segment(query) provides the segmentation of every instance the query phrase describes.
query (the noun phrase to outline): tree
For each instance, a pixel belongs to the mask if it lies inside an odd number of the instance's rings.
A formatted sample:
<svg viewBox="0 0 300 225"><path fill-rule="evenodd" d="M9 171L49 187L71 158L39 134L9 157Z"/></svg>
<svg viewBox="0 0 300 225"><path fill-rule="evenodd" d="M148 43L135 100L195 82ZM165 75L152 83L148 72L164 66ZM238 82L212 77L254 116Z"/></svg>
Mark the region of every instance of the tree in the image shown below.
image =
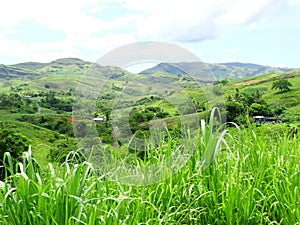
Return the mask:
<svg viewBox="0 0 300 225"><path fill-rule="evenodd" d="M278 89L282 92L291 90L290 89L290 87L293 85L286 79L279 79L281 80L274 81L272 85L272 89Z"/></svg>
<svg viewBox="0 0 300 225"><path fill-rule="evenodd" d="M231 101L229 101L225 103L226 107L226 117L227 121L234 122L235 122L235 118L239 116L240 115L245 115L245 109L243 104L237 102Z"/></svg>
<svg viewBox="0 0 300 225"><path fill-rule="evenodd" d="M228 84L229 80L228 79L224 79L222 80L218 80L214 82L214 85L219 85L220 84L226 86L224 85Z"/></svg>
<svg viewBox="0 0 300 225"><path fill-rule="evenodd" d="M269 109L267 105L257 104L259 103L255 103L251 104L251 105L249 109L249 114L253 116L258 116L262 115L266 116L269 115Z"/></svg>
<svg viewBox="0 0 300 225"><path fill-rule="evenodd" d="M6 129L1 129L2 125L1 123L0 125L0 180L4 179L5 175L5 170L3 166L4 162L3 161L4 154L5 152L9 152L13 160L16 160L23 154L21 153L28 150L29 143L27 138L21 134L10 129L4 128Z"/></svg>
<svg viewBox="0 0 300 225"><path fill-rule="evenodd" d="M10 152L11 156L16 159L20 156L21 156L22 152L27 151L29 144L28 145L28 140L26 137L19 133L9 129L4 129L0 130L0 154L1 160L0 158L1 161L5 152Z"/></svg>
<svg viewBox="0 0 300 225"><path fill-rule="evenodd" d="M109 122L110 118L110 113L111 115L112 108L109 104L109 103L102 101L101 102L97 102L97 109L99 109L101 113L103 113L105 116L106 121Z"/></svg>
<svg viewBox="0 0 300 225"><path fill-rule="evenodd" d="M223 79L222 81L221 79L219 83L225 86L227 83L228 85L229 80L227 79Z"/></svg>
<svg viewBox="0 0 300 225"><path fill-rule="evenodd" d="M71 154L68 162L79 163L83 162L84 161L84 157L81 151L79 150L76 142L75 139L69 138L67 139L63 139L56 142L56 146L54 146L50 149L50 153L48 154L48 158L50 158L50 160L54 162L58 162L62 163L66 161L68 154L72 152L72 154Z"/></svg>

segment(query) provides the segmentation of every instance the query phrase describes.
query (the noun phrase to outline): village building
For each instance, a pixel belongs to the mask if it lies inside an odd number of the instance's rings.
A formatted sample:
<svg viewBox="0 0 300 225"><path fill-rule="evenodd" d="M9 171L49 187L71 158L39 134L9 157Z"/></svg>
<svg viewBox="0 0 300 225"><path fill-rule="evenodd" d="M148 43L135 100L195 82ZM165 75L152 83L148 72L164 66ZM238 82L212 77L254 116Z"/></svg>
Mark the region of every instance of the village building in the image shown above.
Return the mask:
<svg viewBox="0 0 300 225"><path fill-rule="evenodd" d="M102 117L95 117L94 119L93 117L93 122L100 123L104 122L104 118Z"/></svg>
<svg viewBox="0 0 300 225"><path fill-rule="evenodd" d="M277 123L282 121L282 119L280 118L269 117L261 116L255 116L253 117L254 121L254 122L259 123Z"/></svg>

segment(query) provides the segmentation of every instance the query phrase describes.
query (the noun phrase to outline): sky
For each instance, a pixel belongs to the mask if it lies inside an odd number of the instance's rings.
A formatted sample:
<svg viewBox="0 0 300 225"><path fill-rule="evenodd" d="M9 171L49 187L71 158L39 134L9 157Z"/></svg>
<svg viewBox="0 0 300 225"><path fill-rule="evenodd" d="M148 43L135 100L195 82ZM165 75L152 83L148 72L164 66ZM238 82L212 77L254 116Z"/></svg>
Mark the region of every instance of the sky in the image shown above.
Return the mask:
<svg viewBox="0 0 300 225"><path fill-rule="evenodd" d="M202 61L213 63L233 62L254 63L272 66L296 68L300 68L299 56L300 52L300 0L183 0L52 0L11 0L1 2L0 13L0 64L12 64L31 61L42 62L49 62L60 58L73 57L94 62L107 52L124 45L142 41L161 41L171 43L187 49L198 56Z"/></svg>

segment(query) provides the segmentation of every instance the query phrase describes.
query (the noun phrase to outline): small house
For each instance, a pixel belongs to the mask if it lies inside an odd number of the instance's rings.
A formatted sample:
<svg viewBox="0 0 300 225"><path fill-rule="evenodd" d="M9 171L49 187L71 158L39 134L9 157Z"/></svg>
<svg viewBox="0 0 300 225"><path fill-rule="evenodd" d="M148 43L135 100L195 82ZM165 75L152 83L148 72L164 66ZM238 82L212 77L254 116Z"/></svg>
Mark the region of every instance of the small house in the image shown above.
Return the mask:
<svg viewBox="0 0 300 225"><path fill-rule="evenodd" d="M282 119L280 118L269 117L259 116L255 116L253 117L254 121L254 122L259 123L268 123L266 122L271 123L277 123L282 121Z"/></svg>
<svg viewBox="0 0 300 225"><path fill-rule="evenodd" d="M101 123L104 122L104 118L102 117L95 117L93 120L93 122L97 123Z"/></svg>
<svg viewBox="0 0 300 225"><path fill-rule="evenodd" d="M263 116L255 116L253 117L254 121L254 122L265 123L267 122L267 118Z"/></svg>

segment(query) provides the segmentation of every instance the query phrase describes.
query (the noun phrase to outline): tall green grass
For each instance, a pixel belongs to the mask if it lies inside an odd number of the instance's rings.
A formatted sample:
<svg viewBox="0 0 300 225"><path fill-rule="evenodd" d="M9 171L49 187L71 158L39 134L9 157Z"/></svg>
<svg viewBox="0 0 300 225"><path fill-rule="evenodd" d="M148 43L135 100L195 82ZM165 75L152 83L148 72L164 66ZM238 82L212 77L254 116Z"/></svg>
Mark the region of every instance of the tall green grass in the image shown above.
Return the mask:
<svg viewBox="0 0 300 225"><path fill-rule="evenodd" d="M299 224L300 218L299 202L300 198L300 165L299 135L294 137L285 128L276 133L271 125L262 126L258 128L254 127L229 129L228 133L221 131L217 133L211 133L210 126L203 123L200 132L202 138L198 142L193 155L186 165L177 173L165 180L148 186L132 186L109 180L105 175L101 175L93 165L87 162L76 164L66 162L60 165L49 164L43 171L32 157L30 149L18 164L13 163L9 153L4 156L5 166L8 173L5 179L0 186L0 223L12 225L27 224L79 224L202 224ZM210 154L203 151L209 146L215 147L220 145L218 155L215 155L216 148L212 148ZM215 158L211 164L204 167L204 160L207 155L207 159ZM169 142L163 146L168 146Z"/></svg>

